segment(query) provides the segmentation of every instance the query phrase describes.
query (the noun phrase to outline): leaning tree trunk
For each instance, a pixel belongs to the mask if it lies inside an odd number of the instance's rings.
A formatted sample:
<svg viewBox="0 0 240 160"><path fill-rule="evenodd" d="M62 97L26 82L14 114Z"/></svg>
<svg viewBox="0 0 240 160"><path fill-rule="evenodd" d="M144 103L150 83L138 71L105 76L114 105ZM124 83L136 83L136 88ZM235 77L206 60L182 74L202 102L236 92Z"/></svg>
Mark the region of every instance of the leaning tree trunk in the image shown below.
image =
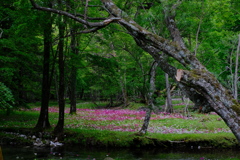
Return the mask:
<svg viewBox="0 0 240 160"><path fill-rule="evenodd" d="M185 46L178 30L175 24L175 20L173 15L168 16L168 28L174 41L172 42L162 37L152 33L145 29L140 26L134 21L125 13L120 9L110 0L102 0L102 1L107 9L111 14L113 16L122 18L117 22L127 29L134 39L139 46L150 54L155 60L160 62L159 65L164 72L168 73L169 76L177 81L180 85L183 90L188 94L189 98L197 104L202 103L207 106L211 106L217 114L221 116L222 118L232 131L240 143L240 106L238 102L234 100L233 95L224 87L221 84L200 62ZM165 61L163 57L163 53L164 53L172 57L184 66L184 70L179 69L178 72L180 76L176 80L177 69ZM204 100L201 102L199 101Z"/></svg>
<svg viewBox="0 0 240 160"><path fill-rule="evenodd" d="M171 78L175 79L179 86L195 104L202 105L206 107L211 107L226 123L239 141L240 143L240 105L234 98L232 93L224 87L221 84L215 77L215 76L206 69L195 56L195 55L186 48L179 31L175 23L175 11L177 4L168 9L166 5L164 12L166 15L166 23L172 37L173 41L166 39L147 30L139 25L134 21L123 11L119 8L110 0L101 0L105 8L110 15L110 16L103 21L97 22L89 22L70 13L50 8L41 7L36 4L34 0L30 0L34 8L67 16L72 19L86 25L91 28L86 31L82 31L82 33L88 33L105 27L111 23L116 21L126 29L140 47L150 54L156 61L160 62L159 65L163 71L167 73ZM163 58L163 54L166 54L176 60L183 66L182 69L178 69L172 66ZM178 74L176 79L177 72Z"/></svg>

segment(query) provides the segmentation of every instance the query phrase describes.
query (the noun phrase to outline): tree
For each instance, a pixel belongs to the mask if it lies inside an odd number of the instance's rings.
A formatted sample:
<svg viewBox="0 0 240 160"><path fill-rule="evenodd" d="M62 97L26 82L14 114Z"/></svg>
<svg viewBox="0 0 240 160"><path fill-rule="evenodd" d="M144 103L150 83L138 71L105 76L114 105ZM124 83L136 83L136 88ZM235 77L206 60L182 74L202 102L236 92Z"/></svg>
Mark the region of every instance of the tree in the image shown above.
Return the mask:
<svg viewBox="0 0 240 160"><path fill-rule="evenodd" d="M1 105L0 109L6 110L8 112L6 112L8 116L10 114L10 110L13 108L14 100L11 90L1 82L0 83L0 107Z"/></svg>
<svg viewBox="0 0 240 160"><path fill-rule="evenodd" d="M111 15L106 20L98 22L88 22L88 21L77 17L73 14L50 8L39 7L33 0L30 0L34 8L67 16L91 28L87 31L98 30L110 24L108 23L116 22L126 29L140 47L151 55L158 62L162 70L178 83L178 85L188 96L195 104L208 106L212 108L217 114L221 116L238 140L240 143L240 105L234 98L232 93L221 84L211 72L199 61L197 57L188 50L185 44L178 28L176 24L175 13L176 10L179 5L178 3L169 4L163 7L168 8L170 12L166 14L167 26L173 41L171 41L155 34L142 27L129 17L128 14L119 8L110 0L101 0L102 3L107 11ZM181 69L174 67L164 59L164 54L166 54L182 65ZM178 73L177 80L176 77L176 73Z"/></svg>
<svg viewBox="0 0 240 160"><path fill-rule="evenodd" d="M166 95L167 93L166 97L165 112L172 113L173 113L173 108L172 104L171 91L169 83L169 78L167 73L165 73L166 88Z"/></svg>
<svg viewBox="0 0 240 160"><path fill-rule="evenodd" d="M73 64L71 65L70 82L70 90L69 88L70 92L69 94L70 104L70 114L76 114L76 89L77 73L77 68L74 62L75 62L75 58L78 54L77 44L79 44L76 41L76 29L72 28L71 29L71 51L72 57L71 59Z"/></svg>
<svg viewBox="0 0 240 160"><path fill-rule="evenodd" d="M52 26L51 13L45 13L44 16L47 17L48 21L47 19L43 24L42 22L43 27L44 37L44 57L43 61L42 82L41 103L41 108L40 113L37 124L36 123L35 129L40 130L46 129L51 127L49 120L49 115L48 110L50 94L50 88L51 84L50 77L50 58L52 43ZM48 6L51 7L51 5L49 2Z"/></svg>
<svg viewBox="0 0 240 160"><path fill-rule="evenodd" d="M154 103L154 96L153 96L156 89L155 86L156 70L157 70L158 62L154 61L150 70L150 76L148 93L147 97L148 101L148 107L150 108L147 108L146 113L144 120L144 122L139 132L138 132L140 135L148 133L147 132L147 131L149 123L151 116L152 111L157 112L158 110Z"/></svg>
<svg viewBox="0 0 240 160"><path fill-rule="evenodd" d="M59 113L58 122L55 128L54 129L54 133L58 135L58 136L62 138L62 135L64 130L64 126L65 102L65 96L64 98L65 92L65 80L64 57L64 38L65 27L64 20L62 16L59 16L58 21L59 34L58 53L58 59L59 77L59 82L58 97ZM60 8L62 8L62 4L61 0L59 0L58 3L60 6Z"/></svg>
<svg viewBox="0 0 240 160"><path fill-rule="evenodd" d="M70 56L69 64L65 63L66 69L64 70L67 70L67 66L69 66L70 73L69 78L69 86L67 87L69 92L70 108L70 114L76 114L77 93L77 76L78 64L80 59L77 57L79 57L80 47L81 42L80 41L80 36L82 35L78 35L77 32L80 29L78 28L82 28L82 24L81 27L78 26L75 21L71 20L64 20L69 24L70 36L70 41L69 58ZM76 3L73 3L69 0L67 1L66 1L68 8L71 12L77 12L75 9L74 11ZM67 78L67 75L66 76Z"/></svg>
<svg viewBox="0 0 240 160"><path fill-rule="evenodd" d="M239 59L239 55L240 43L240 34L238 37L238 42L236 54L235 70L234 77L234 84L233 82L234 86L234 93L233 94L235 99L237 100L238 98L238 82L239 78L238 74L238 70L239 64L238 66L239 61L238 63Z"/></svg>

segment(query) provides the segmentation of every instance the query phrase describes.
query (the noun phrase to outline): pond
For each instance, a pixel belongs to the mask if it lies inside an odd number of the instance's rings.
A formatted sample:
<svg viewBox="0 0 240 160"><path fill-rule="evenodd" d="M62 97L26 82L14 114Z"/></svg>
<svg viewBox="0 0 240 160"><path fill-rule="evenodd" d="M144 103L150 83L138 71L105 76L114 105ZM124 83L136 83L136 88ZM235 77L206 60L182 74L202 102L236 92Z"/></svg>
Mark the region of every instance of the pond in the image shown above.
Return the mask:
<svg viewBox="0 0 240 160"><path fill-rule="evenodd" d="M27 147L11 146L1 146L4 160L14 160L18 159L29 160L53 160L57 159L70 160L103 160L109 156L115 160L224 160L229 159L233 160L240 159L240 152L237 150L227 149L223 150L205 149L190 149L192 148L181 150L177 149L171 150L164 150L156 148L146 149L110 149L88 148L77 146L67 146L59 148L36 148L28 146Z"/></svg>

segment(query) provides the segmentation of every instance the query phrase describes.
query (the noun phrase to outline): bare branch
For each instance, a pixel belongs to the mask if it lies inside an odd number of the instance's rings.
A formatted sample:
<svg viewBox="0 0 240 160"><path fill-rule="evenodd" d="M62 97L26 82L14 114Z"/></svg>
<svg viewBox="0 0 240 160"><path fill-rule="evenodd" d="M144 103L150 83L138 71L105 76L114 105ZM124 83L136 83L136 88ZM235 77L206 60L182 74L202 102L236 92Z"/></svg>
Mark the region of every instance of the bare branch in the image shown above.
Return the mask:
<svg viewBox="0 0 240 160"><path fill-rule="evenodd" d="M74 35L83 34L92 33L97 31L102 28L104 27L94 27L94 28L83 30L73 33L69 33L69 32L63 37L61 38L66 38L71 36ZM59 39L59 37L57 37L54 41L60 40Z"/></svg>
<svg viewBox="0 0 240 160"><path fill-rule="evenodd" d="M111 17L102 22L88 22L88 21L75 16L75 15L72 14L64 11L51 8L43 7L40 6L36 4L34 0L30 0L31 3L33 7L34 8L36 9L45 11L55 13L57 14L66 16L72 19L85 25L89 27L104 27L108 25L109 23L118 21L120 19L116 17Z"/></svg>
<svg viewBox="0 0 240 160"><path fill-rule="evenodd" d="M86 17L86 20L105 20L108 18L100 17ZM79 14L72 14L77 17L81 17L84 18L84 16L85 15L81 14L77 13Z"/></svg>
<svg viewBox="0 0 240 160"><path fill-rule="evenodd" d="M102 29L104 27L97 27L93 28L85 30L80 31L75 34L88 33L96 32L98 30Z"/></svg>
<svg viewBox="0 0 240 160"><path fill-rule="evenodd" d="M0 32L1 30L0 35L0 39L2 36L3 32L4 32L2 28L0 28Z"/></svg>
<svg viewBox="0 0 240 160"><path fill-rule="evenodd" d="M177 8L182 2L183 1L179 0L174 4L173 5L171 8L171 13L173 11L175 15L175 11Z"/></svg>
<svg viewBox="0 0 240 160"><path fill-rule="evenodd" d="M84 20L86 21L87 20L88 6L88 1L90 0L86 0L86 2L84 10ZM87 26L84 27L87 28Z"/></svg>

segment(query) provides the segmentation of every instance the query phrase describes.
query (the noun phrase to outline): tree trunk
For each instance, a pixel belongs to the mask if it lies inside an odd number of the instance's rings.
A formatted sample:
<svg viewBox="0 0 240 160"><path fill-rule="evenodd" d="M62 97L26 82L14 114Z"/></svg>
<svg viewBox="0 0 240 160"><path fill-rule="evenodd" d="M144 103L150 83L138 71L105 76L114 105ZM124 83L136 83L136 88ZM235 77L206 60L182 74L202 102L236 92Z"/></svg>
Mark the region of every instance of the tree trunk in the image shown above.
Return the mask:
<svg viewBox="0 0 240 160"><path fill-rule="evenodd" d="M69 96L70 100L70 114L76 114L76 102L77 104L76 99L76 78L77 70L74 66L71 70L71 74L70 87L70 98Z"/></svg>
<svg viewBox="0 0 240 160"><path fill-rule="evenodd" d="M149 84L150 84L149 88L147 92L148 92L147 98L148 106L150 108L147 108L146 113L142 127L138 133L142 135L142 134L146 134L147 132L148 127L150 120L152 111L154 110L156 113L157 111L156 105L155 107L153 100L154 101L153 95L156 89L155 87L155 83L156 71L158 64L159 63L155 61L152 66L150 72L150 77Z"/></svg>
<svg viewBox="0 0 240 160"><path fill-rule="evenodd" d="M166 102L165 107L166 105L165 112L169 113L173 113L173 108L172 104L171 91L169 83L169 77L167 73L165 73L166 88L166 92L167 96L166 98Z"/></svg>
<svg viewBox="0 0 240 160"><path fill-rule="evenodd" d="M52 23L51 20L51 13L46 13L46 17L48 17L48 21L47 19L43 27L44 29L44 50L43 69L42 85L41 98L41 106L40 115L38 119L38 121L35 127L35 129L41 130L49 128L51 128L51 126L49 120L48 106L49 106L50 87L50 77L49 79L50 74L49 69L50 71L50 62L51 42Z"/></svg>
<svg viewBox="0 0 240 160"><path fill-rule="evenodd" d="M76 114L76 87L77 73L77 69L75 65L75 55L77 55L78 54L76 41L75 29L72 29L71 32L71 50L72 54L73 54L71 59L72 59L71 71L70 80L70 114Z"/></svg>
<svg viewBox="0 0 240 160"><path fill-rule="evenodd" d="M120 79L120 84L122 92L123 101L124 107L128 106L129 105L127 92L126 83L126 72L124 69L124 72L121 78Z"/></svg>
<svg viewBox="0 0 240 160"><path fill-rule="evenodd" d="M16 101L16 105L21 106L26 106L26 100L25 102L26 98L24 90L24 88L22 80L23 75L22 72L22 67L20 67L18 72L17 81L16 79L17 91L17 97L14 99L18 100Z"/></svg>
<svg viewBox="0 0 240 160"><path fill-rule="evenodd" d="M122 88L122 94L124 107L127 107L129 105L128 100L126 88L124 85Z"/></svg>
<svg viewBox="0 0 240 160"><path fill-rule="evenodd" d="M151 108L147 108L144 120L143 124L139 132L138 133L138 134L143 135L147 133L147 131L149 124L151 116L152 110Z"/></svg>
<svg viewBox="0 0 240 160"><path fill-rule="evenodd" d="M3 156L1 146L0 147L0 160L3 160Z"/></svg>
<svg viewBox="0 0 240 160"><path fill-rule="evenodd" d="M64 34L64 28L65 30L64 24L61 19L60 21L59 19L59 36L60 38L58 46L58 50L59 58L58 56L59 62L59 88L58 92L59 98L58 104L59 102L59 116L57 125L54 129L54 133L61 137L64 129L64 114L65 106L64 93L65 89L64 80L64 52L63 54L64 48L64 38L63 40Z"/></svg>
<svg viewBox="0 0 240 160"><path fill-rule="evenodd" d="M238 43L236 55L235 71L234 76L234 83L232 84L234 84L233 88L234 92L234 97L237 101L238 97L238 77L239 79L238 74L238 70L239 64L238 59L239 61L239 56L240 42L240 34L239 36Z"/></svg>

